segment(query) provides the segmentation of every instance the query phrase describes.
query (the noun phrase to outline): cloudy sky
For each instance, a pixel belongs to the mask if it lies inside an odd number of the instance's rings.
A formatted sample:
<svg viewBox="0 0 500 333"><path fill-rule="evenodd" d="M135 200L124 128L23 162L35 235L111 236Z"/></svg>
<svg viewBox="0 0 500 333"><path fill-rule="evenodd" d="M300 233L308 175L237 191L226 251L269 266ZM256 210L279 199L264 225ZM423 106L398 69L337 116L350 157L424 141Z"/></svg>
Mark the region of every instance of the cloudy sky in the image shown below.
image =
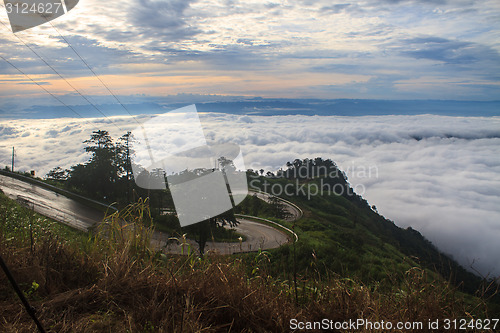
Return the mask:
<svg viewBox="0 0 500 333"><path fill-rule="evenodd" d="M106 90L63 40L62 35L113 90L118 95L169 95L183 93L273 97L424 99L454 99L485 100L498 99L500 63L500 3L496 0L370 0L354 1L308 0L299 1L177 0L130 0L114 1L82 0L71 12L47 24L12 35L5 9L0 10L0 54L53 93L74 95L74 91L23 44L29 45L76 87L87 95L109 95ZM46 93L0 58L0 96L8 100L29 96L33 98Z"/></svg>
<svg viewBox="0 0 500 333"><path fill-rule="evenodd" d="M0 6L0 166L9 165L12 146L16 147L18 170L34 170L41 176L56 166L68 167L87 160L82 143L94 129L107 129L116 138L157 113L170 109L166 102L187 104L221 100L228 101L257 98L329 98L487 101L498 100L500 95L500 3L496 0L365 0L353 2L317 0L301 1L242 1L136 0L110 1L82 0L72 11L48 24L13 34L4 7ZM375 116L367 110L353 116L315 115L311 112L320 102L309 101L311 107L293 115L276 108L274 116L259 116L249 108L248 114L206 113L201 116L208 140L240 144L248 168L275 170L292 159L320 156L334 160L348 173L350 182L362 190L361 194L385 216L403 227L411 226L420 231L443 251L451 254L465 266L472 264L482 272L500 275L500 111L497 104L490 104L487 112L478 112L484 104L470 104L470 114L463 107L459 113L416 115L401 113ZM107 88L134 114L144 114L132 121ZM378 171L367 176L359 171L365 168Z"/></svg>

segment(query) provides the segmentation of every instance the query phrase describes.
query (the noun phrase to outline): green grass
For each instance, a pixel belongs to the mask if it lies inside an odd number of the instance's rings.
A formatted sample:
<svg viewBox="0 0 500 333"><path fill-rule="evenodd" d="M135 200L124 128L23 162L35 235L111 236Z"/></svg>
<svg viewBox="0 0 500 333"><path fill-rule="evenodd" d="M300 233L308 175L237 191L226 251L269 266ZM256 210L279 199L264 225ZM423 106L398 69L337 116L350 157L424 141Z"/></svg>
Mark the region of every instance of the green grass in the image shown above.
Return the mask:
<svg viewBox="0 0 500 333"><path fill-rule="evenodd" d="M68 242L84 246L88 241L89 235L85 233L64 224L56 222L33 211L8 198L0 190L0 228L2 229L4 238L9 242L13 242L28 243L32 246L36 246L36 242L42 238L47 237L55 237Z"/></svg>
<svg viewBox="0 0 500 333"><path fill-rule="evenodd" d="M391 257L384 257L371 250L365 259L369 261L367 274L379 274L375 267L395 265L400 267L382 277L393 284L365 284L357 276L346 276L353 269L333 255L334 264L340 263L346 273L345 277L329 269L331 263L322 262L326 250L350 253L341 242L327 244L309 253L311 244L320 245L321 233L302 232L299 242L270 251L232 256L180 256L165 254L151 249L148 244L151 233L149 212L144 202L139 202L107 218L92 237L40 217L0 194L0 252L32 304L39 309L38 316L48 332L89 332L93 331L132 332L284 332L289 331L290 319L295 318L302 321L326 318L337 321L361 318L373 321L424 321L439 318L484 318L486 309L483 300L461 294L455 287L409 261L394 248L379 249L380 253L392 253ZM27 314L20 310L19 302L7 283L0 283L0 332L21 332L34 331L34 326ZM302 267L294 281L294 245L296 252L297 265ZM33 233L34 249L30 248ZM276 273L278 265L282 273Z"/></svg>

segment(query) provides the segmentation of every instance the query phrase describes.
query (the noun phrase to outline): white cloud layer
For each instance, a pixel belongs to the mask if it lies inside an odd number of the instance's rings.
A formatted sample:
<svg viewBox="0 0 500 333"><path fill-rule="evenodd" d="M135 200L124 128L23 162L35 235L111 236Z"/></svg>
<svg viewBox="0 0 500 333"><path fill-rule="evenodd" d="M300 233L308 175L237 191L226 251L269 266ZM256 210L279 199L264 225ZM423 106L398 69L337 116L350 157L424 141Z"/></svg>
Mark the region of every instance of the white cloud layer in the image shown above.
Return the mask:
<svg viewBox="0 0 500 333"><path fill-rule="evenodd" d="M330 158L348 173L349 180L372 205L376 205L379 212L402 227L412 226L446 253L450 254L467 268L474 261L474 267L484 274L500 275L500 163L500 117L446 117L430 115L414 116L369 116L363 117L311 116L243 116L209 113L200 116L208 141L235 143L241 145L247 168L273 170L296 158L317 157ZM107 129L115 139L138 125L128 117L117 117L108 119L95 119L85 122L80 119L20 120L0 122L0 164L9 166L12 146L16 147L16 169L21 170L36 170L38 175L43 175L56 166L67 167L88 160L83 147L92 130Z"/></svg>

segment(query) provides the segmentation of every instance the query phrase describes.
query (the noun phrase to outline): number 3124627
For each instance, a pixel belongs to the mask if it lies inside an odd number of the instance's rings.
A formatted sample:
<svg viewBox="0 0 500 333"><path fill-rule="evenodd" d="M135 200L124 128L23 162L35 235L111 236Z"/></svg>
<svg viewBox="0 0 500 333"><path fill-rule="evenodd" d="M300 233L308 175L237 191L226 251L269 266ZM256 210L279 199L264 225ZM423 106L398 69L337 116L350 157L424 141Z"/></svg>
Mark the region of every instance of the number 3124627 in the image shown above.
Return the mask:
<svg viewBox="0 0 500 333"><path fill-rule="evenodd" d="M62 10L62 3L40 3L36 4L20 3L16 2L16 3L7 2L5 5L7 13L9 14L13 13L18 14L53 14L60 13L60 10Z"/></svg>

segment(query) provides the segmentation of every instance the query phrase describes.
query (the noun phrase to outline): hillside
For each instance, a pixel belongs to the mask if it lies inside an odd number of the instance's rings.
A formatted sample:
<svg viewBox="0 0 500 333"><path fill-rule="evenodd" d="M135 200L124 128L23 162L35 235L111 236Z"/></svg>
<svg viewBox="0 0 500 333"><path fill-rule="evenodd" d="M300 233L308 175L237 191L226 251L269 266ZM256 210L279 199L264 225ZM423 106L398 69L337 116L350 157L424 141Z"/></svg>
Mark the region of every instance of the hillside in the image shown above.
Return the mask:
<svg viewBox="0 0 500 333"><path fill-rule="evenodd" d="M314 253L315 265L321 272L331 271L344 276L355 277L368 284L384 285L393 283L387 276L405 271L413 267L422 267L438 274L458 287L465 292L472 294L478 290L483 282L481 278L472 273L441 252L418 232L410 227L404 229L400 228L393 222L378 214L375 207L371 207L365 199L355 193L351 187L346 176L332 160L314 159L297 160L288 163L288 169L279 171L275 174L260 175L256 172L248 172L250 186L277 195L295 203L305 212L303 218L293 224L282 222L287 226L293 228L300 236L297 248L300 267L307 267L310 256ZM278 217L272 209L265 209L260 204L256 210L253 198L249 198L238 207L239 211L270 218ZM287 252L287 247L276 251L279 256Z"/></svg>
<svg viewBox="0 0 500 333"><path fill-rule="evenodd" d="M149 202L140 200L107 218L95 234L86 235L41 217L0 194L0 252L32 304L38 309L39 318L49 332L92 332L111 331L148 332L223 332L230 331L253 332L288 332L295 321L321 321L324 317L337 324L360 319L368 321L427 323L429 319L464 318L486 319L500 315L492 281L482 281L439 252L433 245L413 229L402 229L380 215L362 198L352 193L345 175L329 160L316 159L290 162L287 170L264 176L251 171L247 172L251 189L269 190L297 186L303 190L280 195L300 206L305 215L294 223L286 221L286 212L277 200L265 202L251 195L237 207L236 212L270 218L291 228L299 235L299 241L277 249L230 256L215 255L200 257L194 251L186 256L164 254L150 248L151 223ZM22 308L4 276L0 274L0 331L16 332L34 330L34 325ZM125 221L136 228L121 228L117 221ZM312 195L314 188L323 188L322 195ZM369 328L361 326L354 331L369 332Z"/></svg>
<svg viewBox="0 0 500 333"><path fill-rule="evenodd" d="M314 160L307 159L291 162L288 170L283 170L276 175L259 176L255 173L249 173L249 183L261 190L271 192L295 203L303 209L304 217L293 225L301 240L297 245L299 251L304 254L315 252L316 265L325 271L330 270L349 276L354 275L367 283L383 280L387 273L404 270L417 265L437 271L444 277L469 292L475 292L481 280L441 252L418 232L410 227L406 229L399 228L391 221L382 216L351 188L345 175L332 161L319 159ZM239 207L240 211L259 215L270 218L276 217L271 210L260 212L253 209L250 198ZM287 196L285 192L294 193Z"/></svg>

